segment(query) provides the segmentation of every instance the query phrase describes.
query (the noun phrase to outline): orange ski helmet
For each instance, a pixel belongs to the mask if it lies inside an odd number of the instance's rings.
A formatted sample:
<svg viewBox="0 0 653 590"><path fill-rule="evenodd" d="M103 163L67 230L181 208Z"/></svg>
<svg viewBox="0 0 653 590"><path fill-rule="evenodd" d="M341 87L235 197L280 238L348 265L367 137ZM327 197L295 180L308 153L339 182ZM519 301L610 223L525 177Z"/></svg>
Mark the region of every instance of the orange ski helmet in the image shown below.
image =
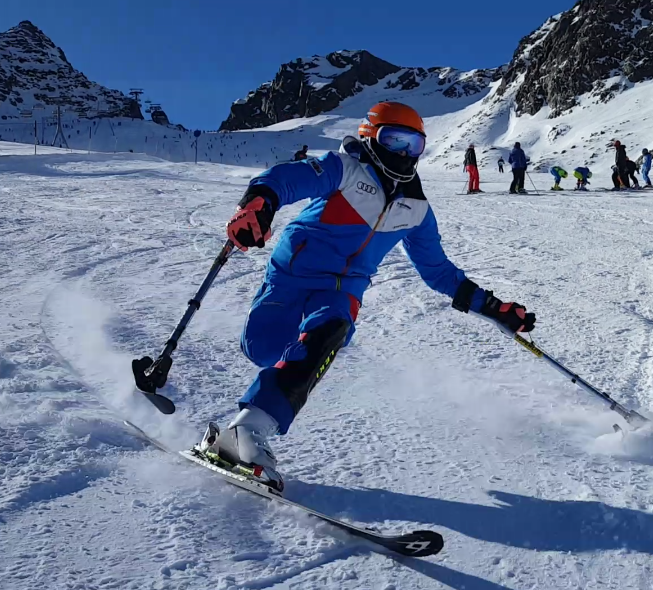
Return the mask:
<svg viewBox="0 0 653 590"><path fill-rule="evenodd" d="M417 163L424 148L426 136L422 119L415 109L407 105L396 102L381 102L372 107L359 127L359 136L366 150L374 162L390 179L400 182L408 182L415 176ZM378 133L386 134L389 129L399 133L404 132L409 143L413 144L413 150L397 152L385 145Z"/></svg>
<svg viewBox="0 0 653 590"><path fill-rule="evenodd" d="M404 127L415 130L426 136L422 119L415 109L404 104L396 102L381 102L372 107L359 127L359 136L376 138L376 130L383 125L390 125Z"/></svg>

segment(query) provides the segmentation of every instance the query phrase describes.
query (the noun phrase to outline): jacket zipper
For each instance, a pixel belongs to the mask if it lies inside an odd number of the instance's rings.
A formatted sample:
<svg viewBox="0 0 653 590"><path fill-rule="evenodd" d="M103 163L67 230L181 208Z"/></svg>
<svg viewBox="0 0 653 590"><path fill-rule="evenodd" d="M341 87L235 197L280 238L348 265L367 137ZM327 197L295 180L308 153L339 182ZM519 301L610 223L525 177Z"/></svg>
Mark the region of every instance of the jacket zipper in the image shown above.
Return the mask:
<svg viewBox="0 0 653 590"><path fill-rule="evenodd" d="M392 201L385 205L374 226L369 234L363 243L356 252L349 256L347 259L346 267L342 271L341 275L346 275L348 272L352 262L356 257L360 255L367 246L381 224L386 214L391 208L394 201Z"/></svg>

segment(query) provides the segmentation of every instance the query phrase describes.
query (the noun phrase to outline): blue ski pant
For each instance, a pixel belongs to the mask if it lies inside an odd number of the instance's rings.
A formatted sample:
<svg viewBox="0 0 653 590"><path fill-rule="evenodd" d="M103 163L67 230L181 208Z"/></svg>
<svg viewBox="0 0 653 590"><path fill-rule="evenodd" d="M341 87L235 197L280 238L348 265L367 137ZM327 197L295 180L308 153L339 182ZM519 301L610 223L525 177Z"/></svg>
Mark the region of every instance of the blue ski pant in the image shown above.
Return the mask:
<svg viewBox="0 0 653 590"><path fill-rule="evenodd" d="M354 297L343 291L295 289L264 283L254 298L241 337L241 349L248 358L262 369L243 397L238 401L241 408L251 404L264 410L279 423L279 434L285 434L293 420L306 402L308 395L332 363L338 350L349 343L355 331L354 325L360 304Z"/></svg>
<svg viewBox="0 0 653 590"><path fill-rule="evenodd" d="M642 175L643 179L647 185L650 185L651 183L650 176L649 178L650 170L651 169L642 168Z"/></svg>

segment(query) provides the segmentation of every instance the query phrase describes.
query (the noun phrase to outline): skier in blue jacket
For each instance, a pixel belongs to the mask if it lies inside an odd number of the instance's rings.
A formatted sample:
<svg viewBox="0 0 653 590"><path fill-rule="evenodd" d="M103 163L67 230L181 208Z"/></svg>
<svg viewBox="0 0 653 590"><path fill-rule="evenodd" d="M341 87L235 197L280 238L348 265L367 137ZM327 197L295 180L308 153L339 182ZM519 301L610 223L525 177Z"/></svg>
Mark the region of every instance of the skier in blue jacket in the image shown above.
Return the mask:
<svg viewBox="0 0 653 590"><path fill-rule="evenodd" d="M528 163L526 156L523 150L522 150L520 142L516 142L513 149L510 154L509 158L509 162L512 166L513 180L510 186L510 193L514 194L518 192L521 193L525 193L524 185L525 181L525 175Z"/></svg>
<svg viewBox="0 0 653 590"><path fill-rule="evenodd" d="M577 180L577 185L575 190L582 191L587 191L587 185L589 185L589 179L592 178L592 173L589 168L585 167L577 167L574 171L574 176Z"/></svg>
<svg viewBox="0 0 653 590"><path fill-rule="evenodd" d="M536 316L517 303L503 303L490 292L480 288L447 258L441 245L436 218L423 192L416 166L426 144L423 121L414 109L400 103L384 102L373 107L359 129L359 139L346 137L339 152L330 152L320 158L276 165L252 180L226 230L229 237L240 250L264 246L270 236L273 217L280 208L307 198L311 199L296 219L287 225L269 260L265 279L253 301L242 334L241 351L262 370L240 400L240 412L223 432L211 421L199 448L210 459L223 462L249 477L280 490L284 485L267 438L275 434L285 434L320 379L334 362L338 350L350 342L364 294L384 257L399 241L422 279L433 289L452 297L454 308L465 313L471 310L495 319L512 332L533 330Z"/></svg>
<svg viewBox="0 0 653 590"><path fill-rule="evenodd" d="M563 190L560 186L561 179L565 179L569 176L566 170L559 166L555 166L550 169L550 173L554 176L554 186L550 189L553 191L561 191Z"/></svg>

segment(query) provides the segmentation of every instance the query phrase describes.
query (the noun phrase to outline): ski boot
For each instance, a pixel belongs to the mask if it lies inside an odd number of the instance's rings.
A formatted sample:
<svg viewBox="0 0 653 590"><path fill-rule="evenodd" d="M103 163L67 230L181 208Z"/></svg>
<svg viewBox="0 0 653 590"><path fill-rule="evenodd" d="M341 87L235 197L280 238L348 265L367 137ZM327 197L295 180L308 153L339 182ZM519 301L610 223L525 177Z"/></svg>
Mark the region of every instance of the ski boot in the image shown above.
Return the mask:
<svg viewBox="0 0 653 590"><path fill-rule="evenodd" d="M517 193L518 192L520 194L528 194L528 190L527 192L526 190L522 188L523 189L518 189Z"/></svg>
<svg viewBox="0 0 653 590"><path fill-rule="evenodd" d="M254 406L247 406L239 414L222 433L214 422L210 422L201 443L198 447L199 452L210 461L221 467L242 475L256 482L265 484L279 492L283 491L284 485L282 475L276 470L277 462L266 438L277 433L278 423L264 411Z"/></svg>
<svg viewBox="0 0 653 590"><path fill-rule="evenodd" d="M553 191L561 191L563 190L560 186L556 184L550 189Z"/></svg>

